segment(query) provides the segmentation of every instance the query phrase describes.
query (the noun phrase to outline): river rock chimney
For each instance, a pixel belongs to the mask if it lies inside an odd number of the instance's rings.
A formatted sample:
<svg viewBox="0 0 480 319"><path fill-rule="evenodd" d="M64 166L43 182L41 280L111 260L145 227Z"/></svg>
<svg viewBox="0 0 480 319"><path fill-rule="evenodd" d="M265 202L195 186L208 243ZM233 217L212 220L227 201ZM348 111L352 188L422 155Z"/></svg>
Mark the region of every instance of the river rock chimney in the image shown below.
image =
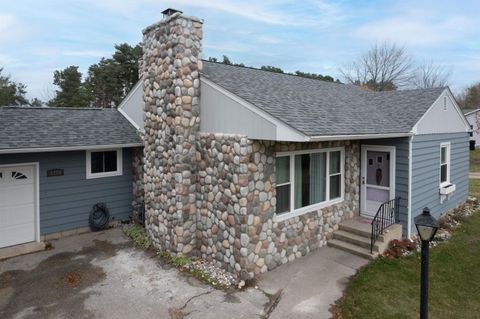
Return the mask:
<svg viewBox="0 0 480 319"><path fill-rule="evenodd" d="M167 250L174 254L190 254L195 247L196 181L195 146L196 134L200 127L199 108L200 87L199 74L202 68L201 54L202 28L203 21L197 18L183 15L181 11L170 9L163 11L164 19L143 30L143 56L140 62L140 76L144 86L144 126L145 130L144 145L145 164L144 171L146 222L147 233L157 248Z"/></svg>

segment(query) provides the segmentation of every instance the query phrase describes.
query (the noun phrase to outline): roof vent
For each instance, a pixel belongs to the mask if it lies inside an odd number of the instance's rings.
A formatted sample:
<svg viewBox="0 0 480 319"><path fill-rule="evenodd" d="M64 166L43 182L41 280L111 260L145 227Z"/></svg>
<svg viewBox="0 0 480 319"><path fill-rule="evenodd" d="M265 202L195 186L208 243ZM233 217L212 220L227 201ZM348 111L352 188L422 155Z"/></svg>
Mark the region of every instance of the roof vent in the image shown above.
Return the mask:
<svg viewBox="0 0 480 319"><path fill-rule="evenodd" d="M171 8L168 8L163 11L162 12L162 13L164 17L164 18L168 18L167 17L172 15L178 12L181 14L182 13L184 13L182 11Z"/></svg>

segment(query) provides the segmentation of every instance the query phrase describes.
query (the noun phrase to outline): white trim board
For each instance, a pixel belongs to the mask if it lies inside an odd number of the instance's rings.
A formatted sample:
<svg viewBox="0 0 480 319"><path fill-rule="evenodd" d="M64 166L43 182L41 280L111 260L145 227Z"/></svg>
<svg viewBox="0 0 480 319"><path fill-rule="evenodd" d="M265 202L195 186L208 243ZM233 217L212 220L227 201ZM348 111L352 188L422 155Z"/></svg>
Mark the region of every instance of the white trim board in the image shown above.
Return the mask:
<svg viewBox="0 0 480 319"><path fill-rule="evenodd" d="M464 114L465 117L467 117L467 116L477 112L480 111L480 109L475 109L475 110L465 113Z"/></svg>
<svg viewBox="0 0 480 319"><path fill-rule="evenodd" d="M413 157L413 142L414 136L409 137L408 161L408 192L407 196L408 200L407 207L407 238L410 239L411 237L412 215L412 179Z"/></svg>
<svg viewBox="0 0 480 319"><path fill-rule="evenodd" d="M102 145L80 146L64 147L56 147L34 148L12 149L6 149L0 150L0 154L8 154L25 153L48 152L71 151L97 150L104 149L121 148L125 148L138 147L143 146L143 143L130 143L126 144L122 144Z"/></svg>
<svg viewBox="0 0 480 319"><path fill-rule="evenodd" d="M362 134L352 135L334 135L314 136L310 137L308 141L314 142L319 141L345 140L353 140L372 139L389 138L408 137L413 135L413 133L386 133L382 134L366 134L360 135Z"/></svg>

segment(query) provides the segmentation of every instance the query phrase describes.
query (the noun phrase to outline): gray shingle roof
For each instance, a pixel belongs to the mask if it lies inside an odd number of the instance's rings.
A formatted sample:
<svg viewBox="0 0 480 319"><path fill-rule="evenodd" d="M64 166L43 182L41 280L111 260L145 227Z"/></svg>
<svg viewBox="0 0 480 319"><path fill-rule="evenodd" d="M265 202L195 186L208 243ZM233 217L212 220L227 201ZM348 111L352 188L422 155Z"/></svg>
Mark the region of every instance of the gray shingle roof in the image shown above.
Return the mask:
<svg viewBox="0 0 480 319"><path fill-rule="evenodd" d="M13 107L0 107L0 150L14 149L69 147L87 147L105 145L113 145L143 143L133 125L115 109L45 108Z"/></svg>
<svg viewBox="0 0 480 319"><path fill-rule="evenodd" d="M232 66L204 61L203 76L220 86L298 130L309 136L334 135L352 135L398 133L408 133L439 96L445 88L394 91L386 92L373 92L355 86L304 78L292 75L275 73L251 68Z"/></svg>

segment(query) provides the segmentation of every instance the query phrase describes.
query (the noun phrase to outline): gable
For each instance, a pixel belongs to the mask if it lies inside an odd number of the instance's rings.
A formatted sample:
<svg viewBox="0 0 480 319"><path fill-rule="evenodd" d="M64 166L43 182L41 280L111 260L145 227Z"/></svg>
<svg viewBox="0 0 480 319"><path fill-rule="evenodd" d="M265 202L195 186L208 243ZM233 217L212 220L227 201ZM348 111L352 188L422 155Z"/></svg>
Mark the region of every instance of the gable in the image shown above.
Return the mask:
<svg viewBox="0 0 480 319"><path fill-rule="evenodd" d="M468 132L470 129L468 122L460 110L451 92L446 88L428 110L413 127L412 132L417 135L424 134L451 133L464 132Z"/></svg>
<svg viewBox="0 0 480 319"><path fill-rule="evenodd" d="M120 104L118 107L118 111L134 126L139 130L143 131L143 125L144 127L143 118L143 111L144 107L143 94L143 82L139 80L134 87Z"/></svg>
<svg viewBox="0 0 480 319"><path fill-rule="evenodd" d="M305 141L308 137L267 113L261 110L205 78L201 78L202 92L201 90L200 101L201 106L200 111L200 131L210 133L238 134L245 135L252 139L294 141Z"/></svg>

